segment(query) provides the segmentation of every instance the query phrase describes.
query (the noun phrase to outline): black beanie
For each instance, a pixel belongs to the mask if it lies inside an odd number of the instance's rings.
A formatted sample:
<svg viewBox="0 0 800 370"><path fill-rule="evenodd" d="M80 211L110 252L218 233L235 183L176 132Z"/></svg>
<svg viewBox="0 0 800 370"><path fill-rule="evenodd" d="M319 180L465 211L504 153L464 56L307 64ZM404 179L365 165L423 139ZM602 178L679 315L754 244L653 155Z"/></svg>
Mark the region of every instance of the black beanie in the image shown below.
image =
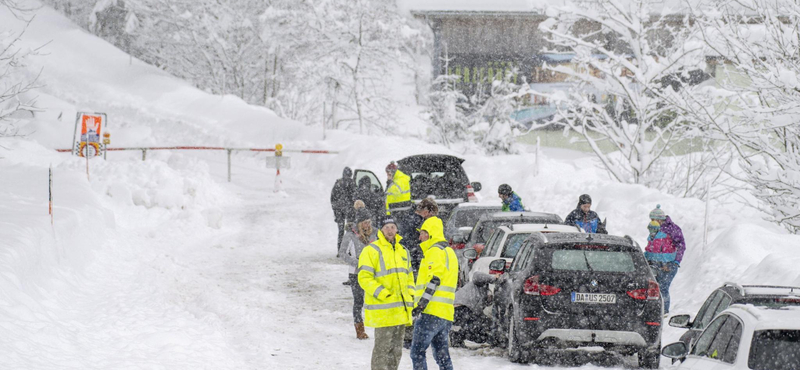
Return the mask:
<svg viewBox="0 0 800 370"><path fill-rule="evenodd" d="M381 228L386 225L389 224L395 224L396 227L397 225L397 224L394 219L390 217L387 217L383 219L381 223Z"/></svg>
<svg viewBox="0 0 800 370"><path fill-rule="evenodd" d="M371 220L372 216L371 212L365 208L361 208L357 210L356 209L355 219L357 224L367 220Z"/></svg>
<svg viewBox="0 0 800 370"><path fill-rule="evenodd" d="M588 204L592 204L592 200L590 196L588 194L584 194L579 197L579 201L578 206L580 207L581 205Z"/></svg>

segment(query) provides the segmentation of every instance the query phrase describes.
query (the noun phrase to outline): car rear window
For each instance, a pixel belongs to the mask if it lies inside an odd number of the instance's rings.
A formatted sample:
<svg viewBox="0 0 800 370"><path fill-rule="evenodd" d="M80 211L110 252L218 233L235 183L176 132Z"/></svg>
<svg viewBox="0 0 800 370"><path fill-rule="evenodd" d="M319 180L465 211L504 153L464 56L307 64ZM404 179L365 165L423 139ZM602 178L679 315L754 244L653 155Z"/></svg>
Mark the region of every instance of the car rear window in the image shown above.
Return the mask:
<svg viewBox="0 0 800 370"><path fill-rule="evenodd" d="M455 227L459 228L462 227L474 227L482 215L498 212L499 208L497 208L493 208L485 209L481 208L473 209L467 209L459 210L453 214Z"/></svg>
<svg viewBox="0 0 800 370"><path fill-rule="evenodd" d="M583 250L578 249L574 250L552 250L550 262L550 269L555 270L580 271L611 272L618 272L622 273L635 271L636 267L631 252L616 251Z"/></svg>
<svg viewBox="0 0 800 370"><path fill-rule="evenodd" d="M748 365L751 369L760 370L795 370L800 369L800 330L764 330L762 331L756 331L753 336L750 353L748 360Z"/></svg>

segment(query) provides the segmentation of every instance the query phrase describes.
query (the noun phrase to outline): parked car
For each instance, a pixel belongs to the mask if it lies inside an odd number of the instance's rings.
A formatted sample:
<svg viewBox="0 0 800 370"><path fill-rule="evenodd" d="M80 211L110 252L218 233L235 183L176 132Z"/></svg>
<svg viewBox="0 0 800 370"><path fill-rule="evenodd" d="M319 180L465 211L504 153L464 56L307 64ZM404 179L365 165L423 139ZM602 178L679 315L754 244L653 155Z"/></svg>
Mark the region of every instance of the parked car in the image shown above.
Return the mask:
<svg viewBox="0 0 800 370"><path fill-rule="evenodd" d="M710 322L691 348L681 341L665 346L662 351L663 356L682 361L677 370L730 370L741 369L800 370L800 307L786 307L782 308L735 304L723 311Z"/></svg>
<svg viewBox="0 0 800 370"><path fill-rule="evenodd" d="M444 230L445 238L452 243L452 238L463 228L467 228L471 230L482 216L486 214L496 213L501 211L501 205L492 205L484 203L461 203L452 209L446 219L444 226ZM454 249L463 249L464 244L461 242L461 248Z"/></svg>
<svg viewBox="0 0 800 370"><path fill-rule="evenodd" d="M509 268L514 258L525 240L534 232L548 233L569 232L583 232L583 230L577 226L556 224L513 224L498 226L486 244L486 246L478 257L476 249L471 249L464 252L467 259L477 259L472 265L468 274L470 280L475 272L490 273L495 272L489 269L489 264L494 261L500 259L504 260L506 268Z"/></svg>
<svg viewBox="0 0 800 370"><path fill-rule="evenodd" d="M445 219L453 208L460 204L471 201L468 195L470 191L476 192L481 190L481 185L478 181L470 183L467 175L462 166L464 159L449 155L431 154L406 157L397 162L399 170L411 177L410 186L412 202L416 203L427 197L434 197L439 207L439 217ZM353 177L357 184L362 177L369 177L373 191L383 193L384 189L383 182L371 171L357 168L354 172Z"/></svg>
<svg viewBox="0 0 800 370"><path fill-rule="evenodd" d="M567 348L598 347L624 355L638 354L639 367L655 369L659 366L661 327L663 303L658 286L645 259L641 248L631 238L598 234L566 233L545 234L536 232L528 237L507 271L504 260L492 261L489 269L506 272L497 283L494 300L497 325L505 335L509 360L516 362L538 361L540 356Z"/></svg>
<svg viewBox="0 0 800 370"><path fill-rule="evenodd" d="M780 307L788 305L800 305L800 287L757 285L741 285L734 283L726 282L710 294L692 320L692 316L688 314L673 315L668 322L670 326L689 329L680 337L680 341L686 344L687 348L691 347L693 343L715 316L733 304L752 304L758 306L765 306Z"/></svg>
<svg viewBox="0 0 800 370"><path fill-rule="evenodd" d="M463 282L468 281L468 274L473 260L465 259L462 252L471 248L481 252L489 238L496 228L501 225L522 224L539 224L548 225L563 224L561 217L555 214L536 212L499 212L491 214L483 215L476 224L469 234L465 242L465 248L456 253L459 258L459 280Z"/></svg>
<svg viewBox="0 0 800 370"><path fill-rule="evenodd" d="M482 186L479 182L471 182L462 166L464 159L449 155L433 154L425 154L406 157L397 162L399 169L411 177L410 186L412 201L417 202L427 197L433 197L439 207L439 217L445 219L452 209L458 205L469 201L469 191L480 191Z"/></svg>

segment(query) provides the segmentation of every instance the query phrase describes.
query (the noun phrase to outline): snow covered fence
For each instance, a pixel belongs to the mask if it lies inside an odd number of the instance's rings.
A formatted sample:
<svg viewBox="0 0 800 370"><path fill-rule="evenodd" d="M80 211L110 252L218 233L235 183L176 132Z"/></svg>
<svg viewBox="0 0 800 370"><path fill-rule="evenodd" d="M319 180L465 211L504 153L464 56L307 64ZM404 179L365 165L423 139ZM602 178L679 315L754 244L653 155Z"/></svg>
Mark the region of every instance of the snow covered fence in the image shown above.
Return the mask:
<svg viewBox="0 0 800 370"><path fill-rule="evenodd" d="M142 151L142 161L146 160L147 151L152 150L222 150L227 151L228 157L228 182L231 182L231 155L233 151L271 152L276 152L276 155L281 155L282 152L314 154L338 154L338 151L303 149L283 149L282 147L270 148L231 148L221 147L199 146L172 146L170 147L124 147L104 148L104 151L118 151L137 150ZM72 152L72 149L55 149L59 152Z"/></svg>

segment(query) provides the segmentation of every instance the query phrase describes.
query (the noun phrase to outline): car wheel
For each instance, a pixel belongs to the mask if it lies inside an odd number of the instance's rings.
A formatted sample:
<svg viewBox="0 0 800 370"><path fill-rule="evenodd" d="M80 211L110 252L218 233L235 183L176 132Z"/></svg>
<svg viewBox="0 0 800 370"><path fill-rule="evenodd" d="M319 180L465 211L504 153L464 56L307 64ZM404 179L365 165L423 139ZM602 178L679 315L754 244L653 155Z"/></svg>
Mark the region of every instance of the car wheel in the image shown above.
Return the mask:
<svg viewBox="0 0 800 370"><path fill-rule="evenodd" d="M637 353L638 359L638 364L639 368L648 369L658 369L660 364L660 353L646 349L642 349Z"/></svg>
<svg viewBox="0 0 800 370"><path fill-rule="evenodd" d="M510 311L507 316L508 316L508 342L507 346L509 361L516 363L527 363L529 360L527 356L528 351L524 348L521 347L518 341L516 333L516 326L514 316Z"/></svg>

